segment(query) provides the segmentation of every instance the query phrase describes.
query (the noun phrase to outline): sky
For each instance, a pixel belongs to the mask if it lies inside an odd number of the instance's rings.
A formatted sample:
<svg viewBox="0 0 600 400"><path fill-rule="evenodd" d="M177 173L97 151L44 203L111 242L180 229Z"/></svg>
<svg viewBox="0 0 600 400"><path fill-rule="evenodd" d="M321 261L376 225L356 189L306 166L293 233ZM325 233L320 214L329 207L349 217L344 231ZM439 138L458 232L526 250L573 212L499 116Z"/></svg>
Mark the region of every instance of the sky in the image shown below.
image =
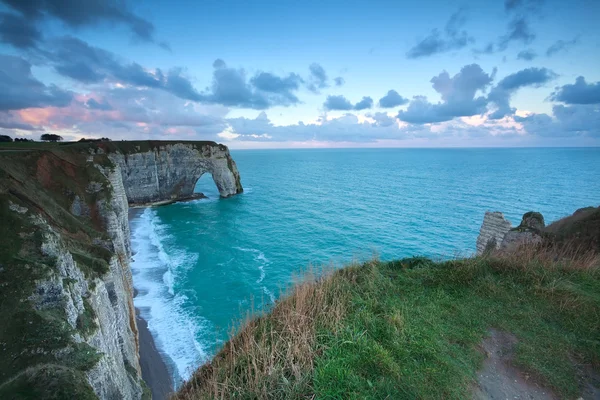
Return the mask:
<svg viewBox="0 0 600 400"><path fill-rule="evenodd" d="M214 140L233 148L426 147L600 146L600 2L596 0L416 1L372 1L192 0L0 0L0 135L37 139L43 133L59 134L67 140L106 137L111 139Z"/></svg>

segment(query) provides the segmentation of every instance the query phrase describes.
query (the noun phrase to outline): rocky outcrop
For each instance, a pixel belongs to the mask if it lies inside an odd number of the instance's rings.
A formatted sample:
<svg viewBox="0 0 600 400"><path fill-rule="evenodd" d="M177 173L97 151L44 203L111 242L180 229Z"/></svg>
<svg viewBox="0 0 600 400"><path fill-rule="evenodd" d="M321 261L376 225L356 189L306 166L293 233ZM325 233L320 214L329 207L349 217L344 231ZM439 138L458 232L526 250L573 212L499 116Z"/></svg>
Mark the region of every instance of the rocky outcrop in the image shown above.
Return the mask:
<svg viewBox="0 0 600 400"><path fill-rule="evenodd" d="M487 250L494 250L499 249L506 233L510 230L512 226L510 222L506 220L501 212L486 212L484 218L476 244L476 254L479 255L483 254Z"/></svg>
<svg viewBox="0 0 600 400"><path fill-rule="evenodd" d="M226 146L211 142L202 142L160 143L146 148L140 145L134 147L129 141L127 148L117 143L113 144L110 159L120 167L123 182L128 201L133 204L144 204L185 199L192 197L196 182L205 173L210 173L222 197L230 197L243 191L238 170Z"/></svg>
<svg viewBox="0 0 600 400"><path fill-rule="evenodd" d="M541 213L535 212L529 212L524 214L521 222L519 226L510 230L504 237L501 244L500 249L504 251L512 251L523 245L534 245L541 244L543 240L542 231L545 227L544 219Z"/></svg>
<svg viewBox="0 0 600 400"><path fill-rule="evenodd" d="M545 227L544 217L538 212L528 212L523 215L522 220L519 226L513 228L511 222L506 220L501 212L485 212L484 219L476 245L476 255L481 255L490 250L511 251L523 245L539 244L543 242L542 232Z"/></svg>
<svg viewBox="0 0 600 400"><path fill-rule="evenodd" d="M120 399L140 399L149 394L141 378L131 272L129 264L131 253L128 213L129 204L178 199L191 194L197 178L205 172L211 172L223 198L242 192L239 175L226 147L212 143L117 142L60 146L51 150L0 154L0 237L4 238L0 245L0 319L11 323L0 324L0 398L13 398L16 392L27 398Z"/></svg>

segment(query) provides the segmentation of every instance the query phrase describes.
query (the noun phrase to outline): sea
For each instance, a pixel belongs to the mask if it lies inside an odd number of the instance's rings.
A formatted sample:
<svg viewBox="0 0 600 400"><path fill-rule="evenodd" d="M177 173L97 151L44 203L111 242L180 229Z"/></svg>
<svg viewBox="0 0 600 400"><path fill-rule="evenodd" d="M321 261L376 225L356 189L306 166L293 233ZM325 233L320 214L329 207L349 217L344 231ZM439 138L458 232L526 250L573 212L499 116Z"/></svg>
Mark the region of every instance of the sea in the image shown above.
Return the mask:
<svg viewBox="0 0 600 400"><path fill-rule="evenodd" d="M383 261L420 255L442 260L474 254L476 241L485 211L501 211L516 226L524 213L531 210L540 211L549 222L570 214L580 207L600 205L600 148L520 148L516 149L342 149L248 150L230 151L240 171L244 194L222 200L209 173L197 181L196 190L209 198L134 211L130 220L133 261L131 265L134 285L138 293L133 302L144 318L176 385L187 379L196 368L214 356L248 313L266 311L288 286L309 269L332 268L377 257Z"/></svg>

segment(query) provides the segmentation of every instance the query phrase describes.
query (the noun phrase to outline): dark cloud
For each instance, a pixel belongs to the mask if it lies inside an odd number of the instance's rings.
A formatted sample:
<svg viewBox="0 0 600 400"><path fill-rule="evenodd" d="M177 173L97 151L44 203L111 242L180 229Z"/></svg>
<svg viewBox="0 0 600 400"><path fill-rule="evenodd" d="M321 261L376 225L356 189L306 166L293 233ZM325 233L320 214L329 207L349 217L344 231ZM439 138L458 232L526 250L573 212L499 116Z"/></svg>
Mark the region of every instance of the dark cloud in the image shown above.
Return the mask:
<svg viewBox="0 0 600 400"><path fill-rule="evenodd" d="M528 50L524 50L519 52L517 55L517 59L527 61L531 61L537 57L537 55L533 50L529 49Z"/></svg>
<svg viewBox="0 0 600 400"><path fill-rule="evenodd" d="M559 40L550 46L546 51L546 56L550 57L554 55L559 53L568 51L578 43L580 37L577 37L569 41Z"/></svg>
<svg viewBox="0 0 600 400"><path fill-rule="evenodd" d="M40 32L34 24L29 20L19 15L11 13L0 13L0 41L8 43L14 47L24 49L34 47L41 38L42 36Z"/></svg>
<svg viewBox="0 0 600 400"><path fill-rule="evenodd" d="M289 106L299 103L299 99L293 92L298 91L303 81L297 74L291 74L283 78L267 72L259 72L248 81L245 71L241 69L230 68L221 60L217 60L213 63L215 67L212 85L209 93L201 94L200 101L238 107L257 109L264 109L274 106Z"/></svg>
<svg viewBox="0 0 600 400"><path fill-rule="evenodd" d="M402 105L407 104L409 100L401 96L397 91L393 90L389 90L386 95L381 98L378 103L380 108L391 108Z"/></svg>
<svg viewBox="0 0 600 400"><path fill-rule="evenodd" d="M134 33L135 37L145 41L154 41L154 28L153 24L131 12L127 7L127 2L120 0L0 0L2 2L28 19L40 19L49 16L59 19L68 26L75 28L106 23L111 24L122 24L126 26Z"/></svg>
<svg viewBox="0 0 600 400"><path fill-rule="evenodd" d="M469 36L465 30L461 30L466 21L465 10L461 8L449 18L443 33L436 29L432 30L430 34L409 50L406 55L408 59L413 59L430 56L436 54L460 49L465 47L470 43L474 42L473 38Z"/></svg>
<svg viewBox="0 0 600 400"><path fill-rule="evenodd" d="M72 37L63 37L52 42L53 52L46 55L48 59L58 73L62 75L83 83L89 84L107 80L140 87L159 88L174 94L178 97L195 101L200 101L204 98L195 90L190 80L186 77L182 68L173 68L165 74L159 69L149 70L136 63L126 63L121 61L112 53L90 45L82 40Z"/></svg>
<svg viewBox="0 0 600 400"><path fill-rule="evenodd" d="M491 119L499 119L508 115L512 115L516 110L510 107L510 100L512 96L519 88L526 87L538 87L558 77L554 72L546 68L528 68L515 73L511 74L502 79L490 92L487 99L496 106L496 110L488 117Z"/></svg>
<svg viewBox="0 0 600 400"><path fill-rule="evenodd" d="M579 76L576 80L575 84L570 84L564 85L551 94L551 100L558 101L568 104L600 104L600 82L587 84L583 76Z"/></svg>
<svg viewBox="0 0 600 400"><path fill-rule="evenodd" d="M4 55L0 55L0 111L15 110L36 107L42 107L51 106L62 107L66 106L72 101L73 93L62 90L54 85L46 85L34 78L31 72L31 64L23 59L19 57Z"/></svg>
<svg viewBox="0 0 600 400"><path fill-rule="evenodd" d="M372 108L373 104L373 101L371 97L366 96L362 98L362 100L355 104L354 109L355 110L361 110L368 109Z"/></svg>
<svg viewBox="0 0 600 400"><path fill-rule="evenodd" d="M318 93L319 89L323 89L329 87L327 73L323 67L317 63L312 63L309 67L310 72L310 76L307 84L307 88L314 93Z"/></svg>
<svg viewBox="0 0 600 400"><path fill-rule="evenodd" d="M396 120L395 118L391 117L386 113L382 112L378 112L373 114L370 114L366 115L374 120L375 120L375 124L378 126L382 127L386 127L391 126L395 124Z"/></svg>
<svg viewBox="0 0 600 400"><path fill-rule="evenodd" d="M121 60L114 54L72 37L63 37L52 42L53 51L44 53L48 61L59 74L86 84L108 81L143 88L154 88L163 90L180 98L197 102L216 103L230 106L263 109L278 105L285 106L297 104L299 100L295 94L303 82L300 76L292 73L285 77L280 77L268 72L259 72L249 80L244 70L227 67L223 60L218 59L213 62L214 71L211 87L204 93L197 91L183 68L173 68L165 72L159 69L148 69L136 63L127 63ZM322 71L316 70L318 76Z"/></svg>
<svg viewBox="0 0 600 400"><path fill-rule="evenodd" d="M333 95L329 95L324 104L324 108L328 110L352 110L353 106L351 102L342 95L337 96Z"/></svg>
<svg viewBox="0 0 600 400"><path fill-rule="evenodd" d="M342 111L371 109L373 105L373 101L371 97L364 96L360 101L353 105L349 100L342 95L335 96L329 95L324 104L324 108L327 110L335 110Z"/></svg>
<svg viewBox="0 0 600 400"><path fill-rule="evenodd" d="M476 54L492 54L494 53L496 48L494 43L488 43L488 45L482 49L475 49L472 51Z"/></svg>
<svg viewBox="0 0 600 400"><path fill-rule="evenodd" d="M520 42L523 44L530 44L534 40L536 36L531 30L529 25L529 21L523 16L519 16L511 21L509 25L509 29L507 33L500 40L498 46L499 50L502 51L506 49L511 42Z"/></svg>
<svg viewBox="0 0 600 400"><path fill-rule="evenodd" d="M341 86L345 84L345 82L344 78L340 77L336 77L334 80L336 86Z"/></svg>
<svg viewBox="0 0 600 400"><path fill-rule="evenodd" d="M91 98L89 99L88 99L86 103L87 107L91 109L98 110L106 111L113 110L113 108L108 102L104 101L96 101L95 99Z"/></svg>
<svg viewBox="0 0 600 400"><path fill-rule="evenodd" d="M553 114L554 118L546 114L534 114L524 117L515 116L515 121L520 122L528 132L535 135L547 137L562 137L583 136L600 137L600 106L593 104L577 105L572 106L556 105L553 108Z"/></svg>
<svg viewBox="0 0 600 400"><path fill-rule="evenodd" d="M484 113L488 101L484 96L474 97L478 91L484 91L492 81L495 74L495 70L490 74L486 74L478 64L472 64L463 67L460 72L452 77L445 71L430 80L434 89L442 96L442 102L435 104L429 103L425 96L415 96L405 112L401 110L398 114L398 118L406 122L419 124L426 123L433 123L451 120L456 117L469 116Z"/></svg>
<svg viewBox="0 0 600 400"><path fill-rule="evenodd" d="M4 112L0 112L0 128L10 130L20 130L33 131L40 130L40 128L33 126L33 125L16 121L11 114Z"/></svg>
<svg viewBox="0 0 600 400"><path fill-rule="evenodd" d="M505 10L507 13L514 12L531 12L538 11L543 4L545 0L505 0Z"/></svg>
<svg viewBox="0 0 600 400"><path fill-rule="evenodd" d="M546 68L539 68L531 67L509 75L504 78L498 83L497 87L506 90L514 90L526 86L539 86L557 77L557 75L552 71Z"/></svg>
<svg viewBox="0 0 600 400"><path fill-rule="evenodd" d="M250 83L258 90L278 95L283 98L288 99L290 104L294 104L299 102L299 100L293 92L299 90L300 86L303 82L303 79L298 75L294 73L290 73L288 76L283 78L267 72L260 72L251 79Z"/></svg>

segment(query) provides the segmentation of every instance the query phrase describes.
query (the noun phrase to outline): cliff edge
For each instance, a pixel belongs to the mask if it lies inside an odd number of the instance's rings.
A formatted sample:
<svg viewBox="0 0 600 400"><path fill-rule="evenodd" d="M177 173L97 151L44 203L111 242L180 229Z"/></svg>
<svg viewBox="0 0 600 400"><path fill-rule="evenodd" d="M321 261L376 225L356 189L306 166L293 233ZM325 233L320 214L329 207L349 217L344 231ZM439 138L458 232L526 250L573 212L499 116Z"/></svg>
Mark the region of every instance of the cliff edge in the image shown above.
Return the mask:
<svg viewBox="0 0 600 400"><path fill-rule="evenodd" d="M128 220L128 204L178 200L191 194L197 178L205 172L211 172L222 196L226 197L242 192L239 174L226 146L210 142L109 142L105 143L81 143L32 147L26 150L4 147L0 154L0 320L0 399L38 398L109 399L132 399L149 398L150 394L141 377L130 262L131 253Z"/></svg>

